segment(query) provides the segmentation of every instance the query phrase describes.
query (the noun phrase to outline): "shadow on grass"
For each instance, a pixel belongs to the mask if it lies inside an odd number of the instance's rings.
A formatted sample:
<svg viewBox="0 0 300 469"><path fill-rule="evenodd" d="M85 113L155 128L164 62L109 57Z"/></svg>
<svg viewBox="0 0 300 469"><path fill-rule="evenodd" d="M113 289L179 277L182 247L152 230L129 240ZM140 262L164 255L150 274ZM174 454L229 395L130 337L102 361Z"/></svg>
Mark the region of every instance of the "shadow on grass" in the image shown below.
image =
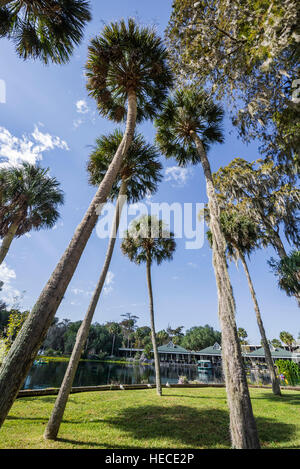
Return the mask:
<svg viewBox="0 0 300 469"><path fill-rule="evenodd" d="M251 396L251 400L258 400L262 399L263 400L267 400L276 403L289 404L296 405L300 405L300 392L296 393L296 392L293 394L289 393L289 394L285 393L284 390L280 390L282 391L282 395L281 396L277 396L271 393L264 393L259 396Z"/></svg>
<svg viewBox="0 0 300 469"><path fill-rule="evenodd" d="M143 407L130 408L124 409L120 415L116 417L105 421L107 423L130 435L133 439L144 440L150 439L157 440L169 440L176 444L195 448L199 447L201 448L230 447L229 426L229 415L227 411L218 409L209 409L197 410L190 407L182 406L165 407L161 406L141 406ZM256 418L261 443L271 443L288 442L296 430L296 425L287 424L268 418L262 417Z"/></svg>

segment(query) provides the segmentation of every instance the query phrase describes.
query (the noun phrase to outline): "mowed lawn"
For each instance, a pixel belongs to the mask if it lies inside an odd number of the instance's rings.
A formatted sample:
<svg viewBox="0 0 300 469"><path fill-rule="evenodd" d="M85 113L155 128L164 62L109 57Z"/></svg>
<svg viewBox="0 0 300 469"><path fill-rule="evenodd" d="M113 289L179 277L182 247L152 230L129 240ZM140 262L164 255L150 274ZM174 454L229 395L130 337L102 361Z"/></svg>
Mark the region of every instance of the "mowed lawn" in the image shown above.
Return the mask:
<svg viewBox="0 0 300 469"><path fill-rule="evenodd" d="M163 389L163 397L159 398L153 390L112 391L71 394L57 441L43 441L43 432L55 400L53 396L45 397L23 398L16 401L5 423L0 431L0 448L103 448L107 449L136 448L230 448L230 442L228 430L229 420L225 389L221 388L201 388L195 389L183 388ZM267 448L300 448L300 392L284 391L282 398L274 397L269 390L251 389L251 398L262 447Z"/></svg>

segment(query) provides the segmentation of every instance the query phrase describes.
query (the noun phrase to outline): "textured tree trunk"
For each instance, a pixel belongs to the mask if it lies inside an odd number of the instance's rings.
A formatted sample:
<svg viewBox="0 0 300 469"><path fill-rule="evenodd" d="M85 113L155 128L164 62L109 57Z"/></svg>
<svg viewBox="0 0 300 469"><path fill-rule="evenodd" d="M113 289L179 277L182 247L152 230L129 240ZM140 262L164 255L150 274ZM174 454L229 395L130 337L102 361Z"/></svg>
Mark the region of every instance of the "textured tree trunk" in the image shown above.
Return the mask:
<svg viewBox="0 0 300 469"><path fill-rule="evenodd" d="M7 254L10 247L11 243L14 238L19 225L19 221L14 221L11 225L5 237L3 238L2 243L0 249L0 265L1 265L5 258Z"/></svg>
<svg viewBox="0 0 300 469"><path fill-rule="evenodd" d="M255 449L260 448L257 430L252 408L242 357L240 344L237 333L237 329L235 319L235 303L231 284L228 272L225 254L225 240L221 228L219 207L214 188L210 165L202 143L197 134L192 131L191 135L195 143L204 170L210 216L210 229L212 233L213 243L213 263L216 279L218 295L218 312L222 333L222 361L225 378L227 396L230 415L230 431L232 444L233 448L242 449Z"/></svg>
<svg viewBox="0 0 300 469"><path fill-rule="evenodd" d="M76 340L67 369L64 376L54 407L46 428L44 434L44 439L56 439L61 423L67 402L78 366L89 332L93 316L102 291L103 287L111 261L119 226L120 218L125 199L127 188L126 182L122 182L116 206L114 219L110 239L104 264L97 284L86 314L84 319L77 333Z"/></svg>
<svg viewBox="0 0 300 469"><path fill-rule="evenodd" d="M155 365L156 383L156 390L158 395L161 396L162 394L161 379L160 368L160 364L157 346L155 327L154 316L153 294L152 290L151 271L151 263L150 259L147 259L146 267L147 271L147 281L149 297L150 314L151 330L152 343L153 347Z"/></svg>
<svg viewBox="0 0 300 469"><path fill-rule="evenodd" d="M0 370L0 427L4 421L24 381L48 330L77 266L84 249L96 224L103 205L106 201L118 173L124 157L133 138L135 128L137 108L135 92L131 91L128 95L128 109L125 133L113 160L88 209L82 221L78 226L69 245L60 260L32 310L4 361Z"/></svg>
<svg viewBox="0 0 300 469"><path fill-rule="evenodd" d="M281 395L279 380L277 379L273 362L268 341L266 335L256 295L252 281L246 261L244 256L239 250L238 253L245 271L250 291L254 305L256 316L257 322L262 340L262 344L265 352L265 357L266 361L269 371L271 379L272 385L272 390L275 395Z"/></svg>

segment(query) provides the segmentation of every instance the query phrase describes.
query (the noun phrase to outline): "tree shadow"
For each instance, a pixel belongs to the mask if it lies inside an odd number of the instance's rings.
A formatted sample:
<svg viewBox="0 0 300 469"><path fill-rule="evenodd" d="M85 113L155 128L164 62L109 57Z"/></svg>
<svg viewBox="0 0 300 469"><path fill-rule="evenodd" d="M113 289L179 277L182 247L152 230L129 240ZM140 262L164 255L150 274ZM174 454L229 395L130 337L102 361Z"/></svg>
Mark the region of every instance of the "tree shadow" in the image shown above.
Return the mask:
<svg viewBox="0 0 300 469"><path fill-rule="evenodd" d="M174 407L154 406L131 407L123 410L122 413L115 417L104 421L107 423L130 435L133 439L146 440L152 439L157 441L170 440L176 445L183 445L193 448L210 448L221 447L230 448L229 423L229 415L228 411L217 409L203 409L199 410L185 406L179 405ZM289 441L296 430L296 426L279 422L269 418L259 417L256 420L260 439L262 444Z"/></svg>
<svg viewBox="0 0 300 469"><path fill-rule="evenodd" d="M300 405L300 392L296 392L292 394L291 393L287 394L285 393L283 389L281 390L282 394L281 396L277 396L271 393L263 393L259 396L255 396L253 395L251 396L251 400L260 400L258 399L267 400L276 403L281 403L295 405Z"/></svg>

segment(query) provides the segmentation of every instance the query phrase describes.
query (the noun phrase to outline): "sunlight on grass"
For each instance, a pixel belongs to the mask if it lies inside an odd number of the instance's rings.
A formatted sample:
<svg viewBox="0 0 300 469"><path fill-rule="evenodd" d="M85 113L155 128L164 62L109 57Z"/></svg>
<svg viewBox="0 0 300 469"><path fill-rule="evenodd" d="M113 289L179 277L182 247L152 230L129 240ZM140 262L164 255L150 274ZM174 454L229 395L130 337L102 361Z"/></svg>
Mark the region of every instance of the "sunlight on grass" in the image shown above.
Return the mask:
<svg viewBox="0 0 300 469"><path fill-rule="evenodd" d="M164 396L160 399L154 390L92 392L71 395L68 404L57 442L43 441L43 432L55 400L55 396L32 398L23 398L16 401L0 433L0 448L175 448L230 448L229 429L229 419L225 390L221 388L179 389L163 389ZM285 391L282 398L275 397L267 390L251 389L251 398L262 447L269 448L300 448L300 392Z"/></svg>

